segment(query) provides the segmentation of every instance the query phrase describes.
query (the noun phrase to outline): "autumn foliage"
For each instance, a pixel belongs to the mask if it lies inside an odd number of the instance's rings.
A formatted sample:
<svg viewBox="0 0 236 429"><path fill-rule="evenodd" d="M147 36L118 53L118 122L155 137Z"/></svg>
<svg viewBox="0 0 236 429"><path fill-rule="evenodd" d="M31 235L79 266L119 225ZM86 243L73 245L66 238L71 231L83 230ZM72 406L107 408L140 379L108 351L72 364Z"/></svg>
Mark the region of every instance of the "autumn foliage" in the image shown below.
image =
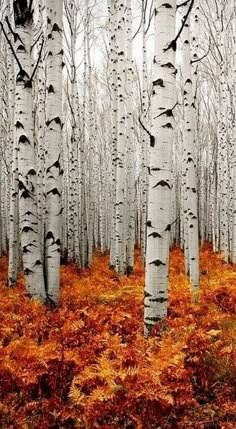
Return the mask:
<svg viewBox="0 0 236 429"><path fill-rule="evenodd" d="M135 275L119 278L108 267L108 257L96 254L91 270L78 273L74 266L62 266L62 300L59 309L50 310L26 297L22 277L14 290L6 287L7 258L1 260L0 271L0 428L45 429L67 428L140 429L236 429L235 368L236 357L233 341L235 337L236 267L224 264L220 256L212 253L210 246L205 246L201 253L201 291L199 296L191 300L188 280L184 274L183 255L179 249L173 249L171 257L169 314L167 320L154 329L148 341L143 338L143 268L137 251Z"/></svg>

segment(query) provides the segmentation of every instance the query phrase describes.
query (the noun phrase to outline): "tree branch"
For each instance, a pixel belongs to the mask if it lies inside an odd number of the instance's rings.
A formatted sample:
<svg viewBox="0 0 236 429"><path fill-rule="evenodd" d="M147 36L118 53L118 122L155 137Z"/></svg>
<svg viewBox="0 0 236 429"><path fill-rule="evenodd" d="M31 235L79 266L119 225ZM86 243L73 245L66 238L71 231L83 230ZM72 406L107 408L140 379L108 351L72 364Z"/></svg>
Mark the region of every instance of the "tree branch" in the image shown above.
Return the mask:
<svg viewBox="0 0 236 429"><path fill-rule="evenodd" d="M134 34L132 38L133 41L139 32L141 28L143 22L144 24L146 20L147 1L148 0L142 0L142 13L140 22L139 26L137 30Z"/></svg>
<svg viewBox="0 0 236 429"><path fill-rule="evenodd" d="M139 122L141 126L144 130L149 135L150 139L150 143L151 147L154 147L155 145L155 138L145 126L142 122L140 117L138 118L139 120Z"/></svg>
<svg viewBox="0 0 236 429"><path fill-rule="evenodd" d="M44 39L43 37L42 42L38 58L37 62L35 66L32 74L30 78L30 82L32 82L33 79L39 64L41 58L43 46L44 44Z"/></svg>
<svg viewBox="0 0 236 429"><path fill-rule="evenodd" d="M171 48L175 51L176 51L177 42L183 30L194 4L194 0L191 0L191 2L188 10L182 22L182 25L179 31L176 36L167 47L167 48L164 49L164 53L165 52Z"/></svg>
<svg viewBox="0 0 236 429"><path fill-rule="evenodd" d="M202 57L195 60L193 60L192 59L191 64L195 64L194 63L202 61L205 57L209 54L211 46L211 39L209 39L209 46L208 50Z"/></svg>
<svg viewBox="0 0 236 429"><path fill-rule="evenodd" d="M173 225L179 220L180 216L178 216L172 223L168 224L165 230L161 232L163 233L167 231L169 231L170 233L171 229L172 225Z"/></svg>
<svg viewBox="0 0 236 429"><path fill-rule="evenodd" d="M148 25L145 31L145 35L146 35L149 29L155 12L154 8L150 16L149 20Z"/></svg>
<svg viewBox="0 0 236 429"><path fill-rule="evenodd" d="M8 17L7 15L5 19L6 20L8 27L14 38L14 40L15 40L19 39L23 46L23 44L24 44L22 40L18 34L19 33L14 32L14 30L13 30Z"/></svg>
<svg viewBox="0 0 236 429"><path fill-rule="evenodd" d="M15 52L11 42L7 35L5 30L4 27L3 23L0 20L0 24L3 32L8 44L9 44L9 45L14 57L15 58L21 72L23 69L19 60Z"/></svg>
<svg viewBox="0 0 236 429"><path fill-rule="evenodd" d="M136 36L137 36L141 28L142 23L142 19L141 18L140 24L137 30L134 35L133 34L132 40L134 40Z"/></svg>
<svg viewBox="0 0 236 429"><path fill-rule="evenodd" d="M32 52L33 49L35 45L36 45L43 33L41 32L31 47L30 51Z"/></svg>
<svg viewBox="0 0 236 429"><path fill-rule="evenodd" d="M187 0L182 3L178 5L177 4L177 9L182 7L188 4L190 0Z"/></svg>
<svg viewBox="0 0 236 429"><path fill-rule="evenodd" d="M155 119L163 115L166 115L170 117L170 116L174 116L173 115L172 113L176 106L179 104L178 101L177 101L175 105L174 104L173 108L169 109L167 109L158 115L153 119Z"/></svg>

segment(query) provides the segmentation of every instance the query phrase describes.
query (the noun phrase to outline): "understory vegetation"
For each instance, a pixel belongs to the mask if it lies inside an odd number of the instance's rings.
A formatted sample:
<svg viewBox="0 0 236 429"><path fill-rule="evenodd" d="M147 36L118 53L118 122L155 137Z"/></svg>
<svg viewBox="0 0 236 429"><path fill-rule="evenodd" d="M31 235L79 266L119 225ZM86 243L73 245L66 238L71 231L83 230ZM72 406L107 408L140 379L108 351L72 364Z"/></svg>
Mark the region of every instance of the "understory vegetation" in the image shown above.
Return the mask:
<svg viewBox="0 0 236 429"><path fill-rule="evenodd" d="M108 256L96 253L90 270L78 271L77 267L72 265L61 266L62 299L59 307L53 310L36 301L30 300L25 292L23 276L20 276L16 289L7 288L7 257L2 257L0 264L0 418L0 428L39 429L55 428L150 429L234 429L236 424L235 384L235 344L236 332L235 315L236 293L235 289L236 267L223 262L220 254L213 254L211 246L206 244L201 251L201 285L199 297L191 297L189 281L184 272L184 258L180 248L174 248L171 253L170 268L170 299L167 318L153 329L147 340L143 336L143 295L144 273L139 251L137 249L134 275L118 277L109 267Z"/></svg>

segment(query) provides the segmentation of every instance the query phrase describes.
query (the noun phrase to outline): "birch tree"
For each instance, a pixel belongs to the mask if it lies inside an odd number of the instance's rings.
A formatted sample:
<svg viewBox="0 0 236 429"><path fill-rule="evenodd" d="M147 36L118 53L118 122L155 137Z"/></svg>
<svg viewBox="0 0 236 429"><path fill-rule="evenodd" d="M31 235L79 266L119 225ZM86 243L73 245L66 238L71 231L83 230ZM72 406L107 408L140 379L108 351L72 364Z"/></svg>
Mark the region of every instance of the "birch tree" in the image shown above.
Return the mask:
<svg viewBox="0 0 236 429"><path fill-rule="evenodd" d="M117 108L118 104L117 93L117 62L118 60L117 55L116 30L117 16L116 5L115 1L108 0L109 38L109 47L110 51L109 56L109 80L111 95L112 122L111 127L111 139L112 161L112 183L111 183L113 192L111 230L110 258L110 266L115 268L116 248L115 228L116 222L116 207L115 203L116 193L116 180L115 176L116 172L116 165L117 157L116 159L117 145Z"/></svg>
<svg viewBox="0 0 236 429"><path fill-rule="evenodd" d="M126 25L127 38L127 78L127 130L126 134L127 138L127 205L127 224L128 230L127 243L126 270L128 274L133 272L134 264L135 227L135 179L134 148L134 136L133 113L133 84L134 72L132 40L132 4L131 0L127 0L127 27Z"/></svg>
<svg viewBox="0 0 236 429"><path fill-rule="evenodd" d="M148 167L148 136L146 130L142 129L142 154L141 177L141 247L143 259L145 259L146 247L146 234L147 212L147 203ZM147 0L142 0L142 50L143 54L142 63L142 97L141 106L142 120L147 126L148 104L148 83L147 60L146 33L146 27L147 23L146 19L147 11Z"/></svg>
<svg viewBox="0 0 236 429"><path fill-rule="evenodd" d="M35 72L32 68L31 47L32 49L32 25L33 15L32 2L23 2L17 0L14 1L15 41L16 74L15 87L15 136L16 142L15 146L18 151L18 168L19 174L18 178L19 188L19 223L24 271L27 291L33 297L42 300L46 299L44 283L42 255L40 245L40 238L38 228L37 197L37 186L35 156L33 126L33 119L32 80Z"/></svg>
<svg viewBox="0 0 236 429"><path fill-rule="evenodd" d="M80 114L78 90L77 73L76 52L77 34L80 26L79 17L79 2L76 1L69 0L65 2L65 9L69 30L69 36L71 37L66 36L65 39L67 50L67 54L69 59L68 76L70 85L70 89L66 93L69 106L70 116L70 125L66 132L70 134L70 140L68 145L69 149L69 153L67 153L69 169L67 176L68 183L64 192L68 193L68 209L66 215L68 218L68 247L68 260L76 262L77 266L81 266L81 257L79 247L79 225L80 221L79 216L79 205L80 201L79 196L79 138L81 133L80 126Z"/></svg>
<svg viewBox="0 0 236 429"><path fill-rule="evenodd" d="M147 239L145 283L144 326L145 335L147 335L155 324L166 316L167 312L169 249L170 232L172 220L170 215L171 211L172 177L172 160L174 129L173 109L175 104L175 53L176 49L175 32L176 0L170 0L164 3L160 0L156 0L155 7L155 38L153 78L152 109L152 123L154 139L151 144L150 153L149 176L148 216L147 225Z"/></svg>
<svg viewBox="0 0 236 429"><path fill-rule="evenodd" d="M184 25L183 36L183 61L184 101L184 131L183 135L184 157L186 163L184 167L185 183L186 183L184 193L184 215L186 218L185 232L187 245L186 246L186 251L187 265L193 289L198 288L199 282L199 244L198 239L199 235L198 228L198 205L197 192L196 169L196 149L194 146L194 117L195 113L193 95L193 80L191 62L190 26L189 4L184 7L184 18L189 14Z"/></svg>
<svg viewBox="0 0 236 429"><path fill-rule="evenodd" d="M116 250L115 267L118 274L123 274L125 270L125 260L124 237L124 223L125 209L124 205L125 203L124 199L125 193L124 170L125 142L126 131L125 124L126 117L125 90L125 14L125 3L123 0L119 0L117 8L117 52L118 56L117 67L117 95L118 99L117 114L118 114L117 121L118 125L117 136L116 167L116 218L115 228Z"/></svg>
<svg viewBox="0 0 236 429"><path fill-rule="evenodd" d="M47 74L46 93L47 91L46 108L46 128L45 132L46 138L46 213L45 240L45 267L47 298L51 302L58 304L60 295L60 259L61 237L61 218L62 212L61 199L62 187L61 180L63 172L62 167L61 151L62 109L62 71L63 63L62 34L62 19L63 5L62 0L46 0L47 12L47 55L46 60Z"/></svg>
<svg viewBox="0 0 236 429"><path fill-rule="evenodd" d="M8 85L8 97L9 109L8 126L9 124L8 133L9 154L10 160L9 164L10 182L10 195L9 202L10 206L9 221L9 255L8 278L8 282L9 286L14 286L16 283L19 265L19 252L20 248L19 237L19 212L18 189L18 153L16 144L16 140L14 137L14 125L15 103L15 75L14 58L9 44L7 44L7 63ZM13 35L11 30L14 26L13 3L8 3L6 10L6 14L8 25L6 25L6 31L8 39L13 47L14 43Z"/></svg>

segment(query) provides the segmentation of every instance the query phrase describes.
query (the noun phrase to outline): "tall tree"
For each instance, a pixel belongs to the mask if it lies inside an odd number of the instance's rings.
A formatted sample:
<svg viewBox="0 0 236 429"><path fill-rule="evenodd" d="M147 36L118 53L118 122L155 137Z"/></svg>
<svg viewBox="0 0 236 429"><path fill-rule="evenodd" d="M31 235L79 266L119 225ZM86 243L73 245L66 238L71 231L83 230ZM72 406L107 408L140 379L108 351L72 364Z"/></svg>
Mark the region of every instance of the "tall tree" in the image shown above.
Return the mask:
<svg viewBox="0 0 236 429"><path fill-rule="evenodd" d="M126 50L125 41L125 2L122 0L118 0L117 13L117 52L118 56L117 67L117 95L118 99L117 112L117 119L118 123L117 138L116 165L116 201L115 205L116 209L115 237L116 243L116 251L115 266L117 274L123 274L125 271L125 245L124 241L125 225L125 150L126 124L126 112L125 89L125 54Z"/></svg>
<svg viewBox="0 0 236 429"><path fill-rule="evenodd" d="M111 227L110 259L110 266L115 268L116 254L116 240L115 236L116 216L116 163L117 159L116 155L117 151L117 109L118 105L117 92L117 64L118 60L117 51L117 35L116 31L117 19L117 3L112 0L108 0L108 7L109 29L109 47L110 51L109 56L109 79L111 99L111 108L112 112L111 117L111 141L112 163L112 204Z"/></svg>
<svg viewBox="0 0 236 429"><path fill-rule="evenodd" d="M63 25L62 21L63 5L63 0L46 0L47 12L47 48L46 65L47 69L46 98L46 128L45 133L46 137L46 215L45 238L45 275L47 295L48 299L56 304L59 302L60 292L60 259L61 237L61 220L62 208L61 204L62 182L61 180L63 172L61 164L62 126L62 78L63 58L62 37Z"/></svg>
<svg viewBox="0 0 236 429"><path fill-rule="evenodd" d="M146 234L147 212L147 199L148 177L148 171L147 167L148 157L148 147L149 137L146 131L143 127L141 131L142 147L141 176L141 226L140 224L141 232L141 248L143 260L145 259L146 249ZM143 55L142 62L142 92L141 107L142 121L145 125L147 129L148 117L147 119L148 111L148 82L147 59L147 43L146 28L148 24L146 19L147 13L147 0L142 0L142 51Z"/></svg>
<svg viewBox="0 0 236 429"><path fill-rule="evenodd" d="M133 272L134 264L135 227L135 175L134 152L134 136L133 113L133 92L134 70L133 57L132 34L132 0L127 0L126 7L127 5L127 23L126 27L127 37L127 59L126 63L127 75L127 120L126 124L127 150L127 240L126 263L126 269L128 274Z"/></svg>
<svg viewBox="0 0 236 429"><path fill-rule="evenodd" d="M18 151L18 168L19 174L18 178L19 188L19 219L20 237L22 250L24 270L27 290L31 296L43 300L45 299L45 293L42 256L40 244L40 237L38 229L37 196L37 188L35 157L35 151L33 127L34 127L33 116L32 81L33 76L31 52L32 46L32 28L33 16L32 1L25 1L15 0L14 5L15 35L15 50L17 61L16 67L15 96L15 137L16 141L15 146Z"/></svg>
<svg viewBox="0 0 236 429"><path fill-rule="evenodd" d="M196 177L196 147L194 147L194 122L195 114L193 94L193 80L191 63L190 22L189 5L187 4L184 8L184 20L188 13L188 16L184 25L183 36L183 81L184 101L184 130L183 134L184 156L185 163L184 168L185 183L184 196L184 217L186 221L185 226L186 244L185 248L187 261L186 265L189 273L193 289L198 288L199 282L199 249L198 212L197 182Z"/></svg>
<svg viewBox="0 0 236 429"><path fill-rule="evenodd" d="M169 247L170 231L172 222L171 215L172 173L172 161L174 130L173 110L175 103L175 52L176 48L175 33L176 0L169 0L165 3L161 0L156 0L155 7L155 37L152 102L152 122L154 138L151 143L150 153L149 176L148 214L147 227L147 248L146 255L145 288L144 329L146 336L156 323L166 316L167 312L169 254Z"/></svg>

